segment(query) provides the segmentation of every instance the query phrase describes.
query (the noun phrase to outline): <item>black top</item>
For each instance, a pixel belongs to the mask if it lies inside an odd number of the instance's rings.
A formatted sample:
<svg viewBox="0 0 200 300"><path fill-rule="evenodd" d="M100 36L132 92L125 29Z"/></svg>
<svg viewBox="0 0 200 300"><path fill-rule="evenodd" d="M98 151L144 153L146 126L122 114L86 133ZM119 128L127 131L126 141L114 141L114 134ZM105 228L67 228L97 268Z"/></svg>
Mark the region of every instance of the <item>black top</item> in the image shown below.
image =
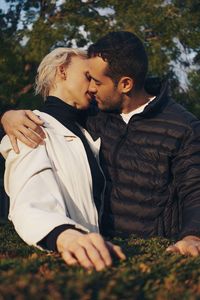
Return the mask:
<svg viewBox="0 0 200 300"><path fill-rule="evenodd" d="M80 138L84 146L88 160L88 162L90 167L93 185L93 195L96 207L98 212L99 212L101 204L101 195L104 185L104 178L92 151L88 143L86 138L77 124L77 123L81 124L83 117L84 111L78 110L58 98L53 96L49 96L45 102L43 108L40 110L50 115L56 119L67 128ZM70 228L76 228L72 225L68 225L64 224L57 227L52 230L46 237L41 240L38 244L44 248L51 250L56 250L56 241L59 234L63 231Z"/></svg>
<svg viewBox="0 0 200 300"><path fill-rule="evenodd" d="M157 236L180 239L188 235L200 236L200 138L200 121L181 106L168 97L167 85L164 84L160 93L153 101L148 104L142 113L133 115L128 124L124 122L120 115L100 112L96 117L88 118L87 127L93 138L101 137L101 163L107 182L107 187L104 198L104 213L101 230L104 235L125 237L130 234L135 234L143 238Z"/></svg>

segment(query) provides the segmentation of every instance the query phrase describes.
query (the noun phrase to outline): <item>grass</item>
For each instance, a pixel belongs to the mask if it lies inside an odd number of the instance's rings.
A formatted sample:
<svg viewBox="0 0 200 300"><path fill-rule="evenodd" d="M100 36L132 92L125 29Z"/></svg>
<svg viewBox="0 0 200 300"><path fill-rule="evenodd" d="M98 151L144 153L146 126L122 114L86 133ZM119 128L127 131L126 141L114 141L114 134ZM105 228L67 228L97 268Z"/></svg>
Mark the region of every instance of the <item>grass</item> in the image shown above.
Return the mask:
<svg viewBox="0 0 200 300"><path fill-rule="evenodd" d="M93 299L91 300L142 299L156 299L160 300L171 299L200 299L200 258L185 257L177 254L169 254L165 250L169 244L168 240L157 238L153 238L149 240L138 239L133 237L127 240L115 239L114 242L121 245L127 256L127 260L123 262L115 261L111 268L99 273L94 271L88 272L79 267L68 267L61 259L58 254L50 254L28 246L18 237L10 223L8 222L0 225L0 300L11 299L23 300L24 299L46 299L50 300L65 299L74 300L78 299L85 300Z"/></svg>

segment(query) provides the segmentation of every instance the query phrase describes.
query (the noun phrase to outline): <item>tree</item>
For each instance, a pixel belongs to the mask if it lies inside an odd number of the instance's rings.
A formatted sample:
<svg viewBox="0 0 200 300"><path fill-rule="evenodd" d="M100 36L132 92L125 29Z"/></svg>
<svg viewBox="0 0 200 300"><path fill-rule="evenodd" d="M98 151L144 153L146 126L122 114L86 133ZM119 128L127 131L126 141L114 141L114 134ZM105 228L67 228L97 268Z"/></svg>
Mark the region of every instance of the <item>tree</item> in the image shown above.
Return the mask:
<svg viewBox="0 0 200 300"><path fill-rule="evenodd" d="M66 0L62 2L58 1L36 0L7 0L9 7L7 13L0 11L1 23L0 34L2 42L0 52L1 73L0 78L1 85L0 90L0 97L3 103L15 103L19 106L33 107L38 103L33 96L33 85L37 67L43 56L55 47L60 46L70 47L76 45L80 47L86 47L88 43L96 41L99 37L111 30L128 30L137 34L145 43L149 58L149 74L161 77L169 77L173 96L191 109L195 109L199 107L189 105L187 91L183 90L183 84L180 79L180 72L176 72L174 66L178 66L179 71L190 73L194 68L198 69L200 62L200 13L198 0L173 0L169 1L163 0L125 0L121 1L113 0ZM189 82L190 98L195 97L191 91L194 79L190 78Z"/></svg>
<svg viewBox="0 0 200 300"><path fill-rule="evenodd" d="M161 77L169 77L173 96L184 104L190 109L198 109L198 106L192 106L188 104L188 96L187 91L183 90L184 83L180 80L182 73L191 71L195 65L197 69L200 62L200 19L199 0L178 1L174 0L169 1L157 0L126 0L122 1L110 0L100 2L102 6L109 7L113 10L112 19L112 28L115 30L127 30L136 33L145 43L149 58L149 73ZM174 66L178 67L179 71L178 73ZM189 88L191 92L191 84ZM190 93L190 100L192 96Z"/></svg>
<svg viewBox="0 0 200 300"><path fill-rule="evenodd" d="M1 85L0 92L1 104L4 105L8 103L14 104L19 107L36 107L42 99L33 97L34 78L36 74L37 67L42 58L53 48L60 46L71 47L75 45L78 47L86 46L90 40L90 33L89 28L93 32L98 30L99 34L103 34L103 28L105 28L107 17L102 17L95 8L95 3L68 0L58 6L57 1L35 0L24 0L20 1L6 0L10 5L7 13L0 11L1 25L0 34L3 46L0 51L1 72L0 79Z"/></svg>

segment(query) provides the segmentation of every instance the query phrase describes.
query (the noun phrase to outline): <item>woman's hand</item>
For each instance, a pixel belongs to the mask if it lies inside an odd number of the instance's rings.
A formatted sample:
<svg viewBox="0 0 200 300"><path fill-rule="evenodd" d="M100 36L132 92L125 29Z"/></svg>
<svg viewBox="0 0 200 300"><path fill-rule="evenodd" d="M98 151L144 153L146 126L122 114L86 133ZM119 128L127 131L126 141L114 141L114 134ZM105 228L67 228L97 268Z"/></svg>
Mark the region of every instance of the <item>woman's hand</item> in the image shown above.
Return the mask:
<svg viewBox="0 0 200 300"><path fill-rule="evenodd" d="M17 143L17 139L21 141L23 143L32 148L36 147L40 144L44 143L43 139L45 138L45 134L41 127L40 127L43 123L43 121L36 115L30 110L12 110L5 112L1 118L1 123L7 135L8 135L14 151L19 154L19 148Z"/></svg>
<svg viewBox="0 0 200 300"><path fill-rule="evenodd" d="M57 248L65 262L69 265L74 265L78 264L87 269L95 269L96 271L100 271L107 267L112 266L112 261L111 254L113 254L123 261L126 258L120 247L109 242L104 241L103 237L100 234L94 233L83 234L77 231L72 229L68 229L63 232L58 236L57 241Z"/></svg>

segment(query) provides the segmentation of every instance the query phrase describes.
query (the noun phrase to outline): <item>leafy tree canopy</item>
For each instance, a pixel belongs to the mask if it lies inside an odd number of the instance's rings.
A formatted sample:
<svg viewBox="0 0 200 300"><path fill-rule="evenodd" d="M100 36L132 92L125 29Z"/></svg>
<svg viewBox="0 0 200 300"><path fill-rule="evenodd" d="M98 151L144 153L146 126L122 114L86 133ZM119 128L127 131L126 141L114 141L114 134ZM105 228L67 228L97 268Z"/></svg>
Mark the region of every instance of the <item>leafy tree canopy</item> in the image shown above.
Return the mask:
<svg viewBox="0 0 200 300"><path fill-rule="evenodd" d="M7 12L0 10L0 35L1 39L0 56L0 95L1 105L12 103L22 107L34 107L39 104L39 99L33 97L33 85L37 67L42 58L53 48L59 46L73 47L72 46L84 47L109 31L114 30L128 30L137 34L145 43L149 57L150 74L162 77L169 76L174 97L189 108L195 113L200 115L200 104L198 103L200 94L199 79L200 53L200 12L198 0L188 0L184 1L178 0L142 0L125 0L121 1L113 0L67 0L63 1L29 0L7 0L8 8ZM187 86L181 80L182 74L189 73ZM178 67L179 72L175 71Z"/></svg>

